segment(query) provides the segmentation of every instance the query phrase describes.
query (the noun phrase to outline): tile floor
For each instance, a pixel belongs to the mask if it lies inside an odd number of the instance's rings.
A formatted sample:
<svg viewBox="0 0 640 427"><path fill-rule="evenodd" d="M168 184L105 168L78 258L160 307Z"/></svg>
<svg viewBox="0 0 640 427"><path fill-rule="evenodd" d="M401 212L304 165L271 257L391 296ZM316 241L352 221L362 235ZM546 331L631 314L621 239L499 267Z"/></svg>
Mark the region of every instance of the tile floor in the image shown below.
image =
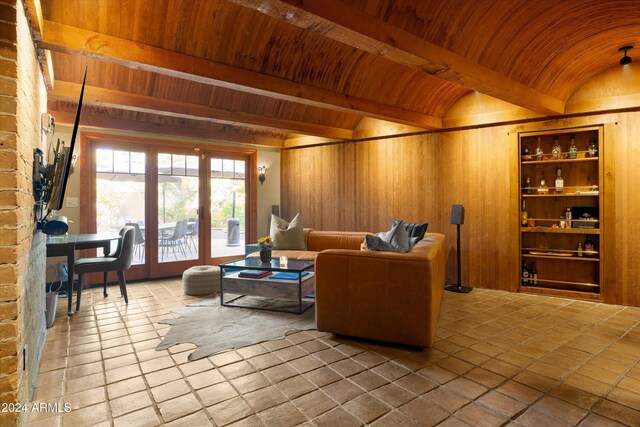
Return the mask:
<svg viewBox="0 0 640 427"><path fill-rule="evenodd" d="M115 287L106 299L98 288L86 293L81 310L69 320L60 306L55 326L49 329L34 401L69 403L73 409L67 413L30 413L28 426L78 426L233 425L258 426L319 425L355 426L359 425L394 426L400 425L483 426L517 425L528 426L640 426L640 309L571 300L477 289L468 295L446 293L442 302L437 341L433 349L419 351L340 338L312 331L291 333L284 339L228 351L194 362L186 361L192 345L181 345L160 353L154 349L169 327L157 321L174 316L169 309L198 300L183 296L179 280L129 284L130 304L125 307Z"/></svg>

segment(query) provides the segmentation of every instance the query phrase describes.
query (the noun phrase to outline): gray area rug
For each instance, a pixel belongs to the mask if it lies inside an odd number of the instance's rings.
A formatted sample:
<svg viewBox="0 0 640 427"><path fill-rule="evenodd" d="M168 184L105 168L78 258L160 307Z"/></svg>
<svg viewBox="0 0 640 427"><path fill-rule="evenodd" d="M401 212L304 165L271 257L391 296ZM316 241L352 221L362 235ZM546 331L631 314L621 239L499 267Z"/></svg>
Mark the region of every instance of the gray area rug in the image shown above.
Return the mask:
<svg viewBox="0 0 640 427"><path fill-rule="evenodd" d="M177 318L163 320L158 323L171 325L170 330L155 350L164 350L178 344L191 343L197 345L197 349L187 357L191 362L225 350L242 347L270 340L283 338L287 332L297 330L309 330L316 329L314 306L302 314L293 314L253 309L221 306L219 296L214 299L201 303L173 309L171 311L181 315ZM249 297L244 297L241 304L259 307L273 307L290 309L297 306L287 302Z"/></svg>

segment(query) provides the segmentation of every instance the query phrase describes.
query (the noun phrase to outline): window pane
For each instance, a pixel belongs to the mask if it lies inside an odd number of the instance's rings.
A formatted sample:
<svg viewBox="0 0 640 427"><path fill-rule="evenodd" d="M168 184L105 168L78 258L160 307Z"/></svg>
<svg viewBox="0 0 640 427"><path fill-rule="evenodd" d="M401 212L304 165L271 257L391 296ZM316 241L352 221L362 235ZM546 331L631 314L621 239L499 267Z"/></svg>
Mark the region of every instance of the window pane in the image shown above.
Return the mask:
<svg viewBox="0 0 640 427"><path fill-rule="evenodd" d="M187 176L198 176L199 174L199 160L198 156L187 156L186 158L187 172Z"/></svg>
<svg viewBox="0 0 640 427"><path fill-rule="evenodd" d="M162 174L169 175L171 174L171 155L162 153L158 155L158 174Z"/></svg>
<svg viewBox="0 0 640 427"><path fill-rule="evenodd" d="M131 152L131 173L140 174L145 174L146 170L145 169L146 157L145 153L135 152Z"/></svg>
<svg viewBox="0 0 640 427"><path fill-rule="evenodd" d="M234 161L232 160L224 159L223 162L223 177L226 178L234 178Z"/></svg>
<svg viewBox="0 0 640 427"><path fill-rule="evenodd" d="M173 154L172 157L172 175L177 176L186 176L186 164L185 157L186 156L182 155Z"/></svg>
<svg viewBox="0 0 640 427"><path fill-rule="evenodd" d="M233 176L237 179L244 179L245 177L245 162L240 160L236 160L235 163L235 176Z"/></svg>
<svg viewBox="0 0 640 427"><path fill-rule="evenodd" d="M114 153L114 172L130 173L130 165L129 152L125 151L115 150Z"/></svg>
<svg viewBox="0 0 640 427"><path fill-rule="evenodd" d="M222 178L222 159L216 158L212 158L210 164L211 162L211 178Z"/></svg>
<svg viewBox="0 0 640 427"><path fill-rule="evenodd" d="M113 151L110 149L101 148L96 150L97 170L99 172L113 172Z"/></svg>

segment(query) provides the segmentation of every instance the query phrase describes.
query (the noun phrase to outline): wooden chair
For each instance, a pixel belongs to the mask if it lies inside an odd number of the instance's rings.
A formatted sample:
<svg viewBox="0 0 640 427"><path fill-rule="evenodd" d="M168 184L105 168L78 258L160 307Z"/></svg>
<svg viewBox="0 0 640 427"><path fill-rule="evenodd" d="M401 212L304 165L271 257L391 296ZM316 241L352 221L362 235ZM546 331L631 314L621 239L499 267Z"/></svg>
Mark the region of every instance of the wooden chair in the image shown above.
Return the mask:
<svg viewBox="0 0 640 427"><path fill-rule="evenodd" d="M111 271L116 271L118 276L120 291L127 305L128 301L124 271L131 266L132 261L135 236L135 228L131 226L125 226L120 231L121 238L118 243L118 247L114 253L104 257L80 258L74 264L74 269L78 276L78 281L76 305L76 311L80 310L81 294L83 287L83 279L85 274L99 272L103 272L104 276L104 296L108 297L107 280L107 274Z"/></svg>

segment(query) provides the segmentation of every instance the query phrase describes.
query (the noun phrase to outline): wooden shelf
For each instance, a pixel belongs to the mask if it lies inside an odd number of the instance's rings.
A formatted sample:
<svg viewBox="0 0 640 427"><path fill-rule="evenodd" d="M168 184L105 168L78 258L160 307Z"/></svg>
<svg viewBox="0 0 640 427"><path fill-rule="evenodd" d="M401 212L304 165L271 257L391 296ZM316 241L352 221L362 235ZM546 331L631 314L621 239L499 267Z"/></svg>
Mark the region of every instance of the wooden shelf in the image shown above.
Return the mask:
<svg viewBox="0 0 640 427"><path fill-rule="evenodd" d="M538 226L536 227L521 227L521 233L546 233L569 234L581 234L600 235L600 229L598 228L593 229L581 228L564 228L542 227Z"/></svg>
<svg viewBox="0 0 640 427"><path fill-rule="evenodd" d="M579 257L575 256L567 257L548 255L542 255L524 254L523 252L522 257L531 258L551 259L556 260L560 260L583 261L598 262L601 260L598 258L584 257Z"/></svg>
<svg viewBox="0 0 640 427"><path fill-rule="evenodd" d="M568 193L563 193L559 194L522 194L521 196L525 198L545 198L566 197L599 197L600 194L588 194Z"/></svg>
<svg viewBox="0 0 640 427"><path fill-rule="evenodd" d="M567 163L582 162L593 161L597 161L600 159L597 157L583 157L585 158L567 159L554 159L538 161L539 160L522 160L521 164L523 165L540 164L550 164ZM521 158L522 159L522 155Z"/></svg>
<svg viewBox="0 0 640 427"><path fill-rule="evenodd" d="M562 289L551 288L536 286L520 286L520 292L546 295L562 297L567 297L576 299L580 299L594 301L602 301L603 299L599 293L568 290Z"/></svg>

